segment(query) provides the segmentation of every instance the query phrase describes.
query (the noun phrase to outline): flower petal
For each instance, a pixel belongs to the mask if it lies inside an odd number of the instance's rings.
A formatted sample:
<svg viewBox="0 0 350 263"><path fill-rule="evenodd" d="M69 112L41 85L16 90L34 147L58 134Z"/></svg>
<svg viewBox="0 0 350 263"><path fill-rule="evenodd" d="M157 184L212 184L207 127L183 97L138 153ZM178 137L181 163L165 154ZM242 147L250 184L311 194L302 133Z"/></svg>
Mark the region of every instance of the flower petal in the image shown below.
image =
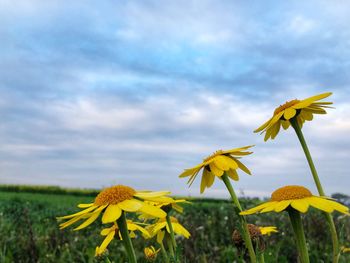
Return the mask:
<svg viewBox="0 0 350 263"><path fill-rule="evenodd" d="M216 176L220 177L222 176L224 171L219 169L212 161L209 165L211 172Z"/></svg>
<svg viewBox="0 0 350 263"><path fill-rule="evenodd" d="M295 209L301 212L302 213L306 213L308 209L309 205L309 204L306 200L302 199L296 199L298 200L294 200L291 202L291 206Z"/></svg>
<svg viewBox="0 0 350 263"><path fill-rule="evenodd" d="M307 202L312 206L318 209L329 213L333 212L334 208L327 203L326 200L319 197L314 196L312 197L307 198Z"/></svg>
<svg viewBox="0 0 350 263"><path fill-rule="evenodd" d="M203 170L202 179L201 177L200 191L201 195L203 193L207 185L207 173L204 172L206 169Z"/></svg>
<svg viewBox="0 0 350 263"><path fill-rule="evenodd" d="M154 206L143 203L143 204L139 211L140 211L146 214L156 217L160 218L164 218L166 215L166 213L161 209Z"/></svg>
<svg viewBox="0 0 350 263"><path fill-rule="evenodd" d="M116 205L109 205L105 211L102 218L102 223L108 223L116 221L121 215L122 211L118 205L119 204L114 204Z"/></svg>
<svg viewBox="0 0 350 263"><path fill-rule="evenodd" d="M276 212L280 212L284 210L290 205L291 201L292 200L284 200L280 201L275 205L274 210Z"/></svg>
<svg viewBox="0 0 350 263"><path fill-rule="evenodd" d="M284 117L287 121L288 120L292 118L296 115L296 110L293 108L288 108L286 109L285 109L284 113Z"/></svg>
<svg viewBox="0 0 350 263"><path fill-rule="evenodd" d="M139 210L142 206L142 202L138 200L134 199L129 199L131 200L125 200L119 203L118 204L119 208L125 211L130 212L134 212Z"/></svg>
<svg viewBox="0 0 350 263"><path fill-rule="evenodd" d="M229 177L235 181L238 181L239 179L239 177L237 171L235 169L231 169L226 172Z"/></svg>
<svg viewBox="0 0 350 263"><path fill-rule="evenodd" d="M101 206L100 208L93 212L89 218L83 223L74 229L75 231L85 228L94 222L98 217L102 211L106 206Z"/></svg>
<svg viewBox="0 0 350 263"><path fill-rule="evenodd" d="M237 159L234 160L237 162L239 168L246 173L250 175L251 175L251 173L249 169L241 162Z"/></svg>
<svg viewBox="0 0 350 263"><path fill-rule="evenodd" d="M100 247L99 246L96 252L97 255L101 255L106 249L109 244L113 239L115 235L115 231L113 231L109 233L106 237L102 243Z"/></svg>
<svg viewBox="0 0 350 263"><path fill-rule="evenodd" d="M206 179L207 186L208 188L212 186L215 178L215 175L210 172L205 168L204 168L203 172L203 176L204 176L208 177Z"/></svg>
<svg viewBox="0 0 350 263"><path fill-rule="evenodd" d="M94 205L86 209L81 211L74 214L69 215L60 217L57 217L57 219L66 219L75 217L81 215L86 214L95 209L99 206L96 205Z"/></svg>

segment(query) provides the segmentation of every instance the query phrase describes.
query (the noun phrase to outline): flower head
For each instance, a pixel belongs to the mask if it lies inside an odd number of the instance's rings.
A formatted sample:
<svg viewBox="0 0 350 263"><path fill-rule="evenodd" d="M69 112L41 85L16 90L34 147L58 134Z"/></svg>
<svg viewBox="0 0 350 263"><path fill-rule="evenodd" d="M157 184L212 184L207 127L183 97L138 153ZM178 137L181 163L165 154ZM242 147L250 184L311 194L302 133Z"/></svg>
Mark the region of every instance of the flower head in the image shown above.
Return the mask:
<svg viewBox="0 0 350 263"><path fill-rule="evenodd" d="M250 237L252 241L255 248L257 248L262 251L263 250L265 249L265 245L262 239L262 234L259 227L253 224L247 224L248 229ZM233 232L232 237L232 239L235 245L240 252L243 250L245 250L245 243L243 238L239 231L236 228Z"/></svg>
<svg viewBox="0 0 350 263"><path fill-rule="evenodd" d="M122 236L119 229L117 224L115 222L114 225L108 228L103 229L100 234L103 236L106 236L104 240L101 245L96 247L95 256L99 256L103 254L110 242L114 239L115 235L117 235L118 239L122 241ZM133 232L138 231L142 232L143 236L146 237L150 237L150 235L148 231L144 228L139 225L139 223L133 222L131 220L127 220L127 228L130 232L130 237L133 238L137 235Z"/></svg>
<svg viewBox="0 0 350 263"><path fill-rule="evenodd" d="M65 228L81 220L86 220L73 230L79 230L88 226L96 220L103 211L104 211L102 218L102 223L108 223L115 222L121 215L123 211L128 212L141 212L155 217L162 218L166 216L166 213L162 210L143 201L155 201L166 197L164 196L171 193L164 191L159 192L141 191L137 191L130 187L122 185L116 185L103 190L98 194L93 203L83 204L78 205L79 208L86 208L78 213L56 218L60 220L65 219L70 219L67 221L60 224L60 229Z"/></svg>
<svg viewBox="0 0 350 263"><path fill-rule="evenodd" d="M205 189L211 187L214 181L215 176L220 177L226 172L229 177L234 180L238 182L239 178L237 171L238 168L250 175L251 173L247 167L241 163L238 159L241 156L248 155L252 153L245 151L253 146L246 146L244 147L238 148L224 151L222 150L217 151L208 157L204 159L202 163L194 167L185 170L179 177L181 178L190 176L188 183L191 185L202 168L203 168L202 179L201 181L200 192L203 193Z"/></svg>
<svg viewBox="0 0 350 263"><path fill-rule="evenodd" d="M307 188L300 186L293 185L289 186L282 187L278 189L272 193L270 201L264 203L258 206L242 212L239 214L243 215L247 215L257 213L262 213L274 211L277 212L281 212L285 210L290 207L300 212L305 213L308 211L309 206L316 208L325 212L330 213L335 210L340 212L344 214L349 214L349 208L327 197L321 196L314 196Z"/></svg>
<svg viewBox="0 0 350 263"><path fill-rule="evenodd" d="M318 101L327 97L333 93L329 92L306 98L308 99L300 100L296 99L289 101L282 105L276 108L271 118L253 132L259 132L263 133L266 132L264 139L266 142L269 138L274 139L277 135L281 126L286 130L290 127L290 120L295 117L299 125L301 128L305 121L311 121L313 118L313 114L326 114L326 110L323 108L332 108L328 105L334 104L331 102L318 102Z"/></svg>
<svg viewBox="0 0 350 263"><path fill-rule="evenodd" d="M277 227L273 226L267 226L265 227L259 227L259 229L262 235L266 235L270 236L272 233L276 233L278 232Z"/></svg>
<svg viewBox="0 0 350 263"><path fill-rule="evenodd" d="M153 246L148 247L144 248L144 252L146 260L150 262L151 262L155 261L158 253L159 253L160 249L156 250Z"/></svg>
<svg viewBox="0 0 350 263"><path fill-rule="evenodd" d="M166 232L170 234L170 229L165 218L160 218L156 223L151 225L147 227L147 229L152 237L156 236L157 234L157 243L161 243L163 239ZM183 236L188 239L190 237L190 233L181 225L175 217L170 217L171 223L175 234Z"/></svg>

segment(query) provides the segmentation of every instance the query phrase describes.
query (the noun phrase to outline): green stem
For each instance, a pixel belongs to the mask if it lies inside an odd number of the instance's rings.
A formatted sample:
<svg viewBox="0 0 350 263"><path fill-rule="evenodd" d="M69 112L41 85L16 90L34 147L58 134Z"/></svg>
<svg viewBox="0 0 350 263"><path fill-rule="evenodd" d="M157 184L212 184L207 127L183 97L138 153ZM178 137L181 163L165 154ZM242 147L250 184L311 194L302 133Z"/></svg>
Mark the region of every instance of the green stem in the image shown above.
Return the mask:
<svg viewBox="0 0 350 263"><path fill-rule="evenodd" d="M136 263L137 261L136 257L131 240L128 232L126 219L124 211L122 211L122 213L118 220L117 219L117 224L121 234L126 251L128 255L129 261L129 263Z"/></svg>
<svg viewBox="0 0 350 263"><path fill-rule="evenodd" d="M264 252L261 252L259 256L259 263L265 263L264 254Z"/></svg>
<svg viewBox="0 0 350 263"><path fill-rule="evenodd" d="M165 235L166 240L168 248L170 252L170 254L174 261L176 262L176 260L173 246L170 235L166 232Z"/></svg>
<svg viewBox="0 0 350 263"><path fill-rule="evenodd" d="M288 209L287 209L293 229L298 249L299 256L300 260L301 263L309 263L309 259L305 236L301 219L300 212L292 208Z"/></svg>
<svg viewBox="0 0 350 263"><path fill-rule="evenodd" d="M296 118L291 118L290 122L296 133L304 152L310 168L313 178L320 196L325 196L325 193L322 186L319 178L309 150L301 129L298 123ZM337 263L339 261L340 251L338 238L334 221L330 213L325 213L326 219L330 229L332 239L333 247L333 263Z"/></svg>
<svg viewBox="0 0 350 263"><path fill-rule="evenodd" d="M174 248L176 251L176 244L174 232L171 220L169 214L167 214L166 219L168 227L169 227L171 240Z"/></svg>
<svg viewBox="0 0 350 263"><path fill-rule="evenodd" d="M243 239L244 239L245 245L247 247L251 263L256 263L256 257L253 246L250 236L248 226L245 217L240 215L240 213L242 210L241 206L233 188L227 175L226 171L221 177L227 188L231 196L233 203L235 204L234 209L237 215L240 219L241 227L241 231Z"/></svg>
<svg viewBox="0 0 350 263"><path fill-rule="evenodd" d="M164 261L167 263L169 263L169 259L167 255L166 251L164 247L163 242L160 243L163 259L164 257Z"/></svg>

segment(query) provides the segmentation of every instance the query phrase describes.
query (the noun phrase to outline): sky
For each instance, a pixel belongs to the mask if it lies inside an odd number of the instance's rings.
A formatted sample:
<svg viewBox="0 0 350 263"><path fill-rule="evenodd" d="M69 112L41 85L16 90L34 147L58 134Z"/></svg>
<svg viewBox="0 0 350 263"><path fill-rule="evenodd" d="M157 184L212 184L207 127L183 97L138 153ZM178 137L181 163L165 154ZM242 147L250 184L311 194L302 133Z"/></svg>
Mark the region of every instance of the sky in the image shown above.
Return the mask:
<svg viewBox="0 0 350 263"><path fill-rule="evenodd" d="M0 184L55 185L76 188L100 188L118 184L128 185L140 190L169 190L175 195L199 196L200 176L189 189L185 180L177 177L184 169L195 166L214 151L252 145L254 153L241 159L252 171L252 177L240 172L240 180L232 185L241 195L264 197L283 185L303 185L316 192L305 158L294 131L289 129L280 133L274 141L263 142L263 136L252 132L270 117L276 107L291 99L302 99L323 92L334 92L329 100L334 102L335 108L305 124L303 130L327 195L337 192L349 194L350 118L350 29L348 21L350 5L347 1L227 1L223 0L169 1L80 1L0 0ZM213 186L204 193L201 197L229 197L221 180L216 180Z"/></svg>

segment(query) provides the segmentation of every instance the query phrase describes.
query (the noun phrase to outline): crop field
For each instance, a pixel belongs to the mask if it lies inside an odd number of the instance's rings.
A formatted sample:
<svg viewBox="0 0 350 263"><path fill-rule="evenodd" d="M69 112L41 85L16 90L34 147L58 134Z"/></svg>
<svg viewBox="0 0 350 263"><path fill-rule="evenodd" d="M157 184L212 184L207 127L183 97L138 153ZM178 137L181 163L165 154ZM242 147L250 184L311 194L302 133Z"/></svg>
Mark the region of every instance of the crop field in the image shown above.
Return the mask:
<svg viewBox="0 0 350 263"><path fill-rule="evenodd" d="M78 211L76 207L78 203L90 202L94 199L93 192L62 192L58 194L51 190L43 188L36 193L24 192L0 191L0 263L25 262L108 262L106 257L95 258L95 247L101 244L103 238L99 233L103 227L99 219L91 226L81 231L73 231L71 227L60 231L55 217ZM239 223L228 200L198 199L193 199L190 204L185 205L183 214L175 214L179 221L192 233L190 239L178 239L180 262L241 262L232 240L232 232ZM278 226L279 233L264 237L265 247L265 262L297 262L297 254L288 216L284 213L265 214L248 218L249 223L265 226ZM331 248L330 236L323 215L318 211L311 209L311 212L304 216L303 220L309 248L311 262L331 262ZM340 242L345 245L350 244L350 226L349 218L335 212L335 221L340 234ZM108 248L107 256L114 262L127 262L122 242L114 239ZM143 248L150 245L157 247L155 240L145 240L137 236L133 242L139 261L144 263ZM250 207L259 203L259 199L241 199L243 207ZM340 262L350 262L350 254L343 254ZM162 262L160 255L156 262Z"/></svg>

